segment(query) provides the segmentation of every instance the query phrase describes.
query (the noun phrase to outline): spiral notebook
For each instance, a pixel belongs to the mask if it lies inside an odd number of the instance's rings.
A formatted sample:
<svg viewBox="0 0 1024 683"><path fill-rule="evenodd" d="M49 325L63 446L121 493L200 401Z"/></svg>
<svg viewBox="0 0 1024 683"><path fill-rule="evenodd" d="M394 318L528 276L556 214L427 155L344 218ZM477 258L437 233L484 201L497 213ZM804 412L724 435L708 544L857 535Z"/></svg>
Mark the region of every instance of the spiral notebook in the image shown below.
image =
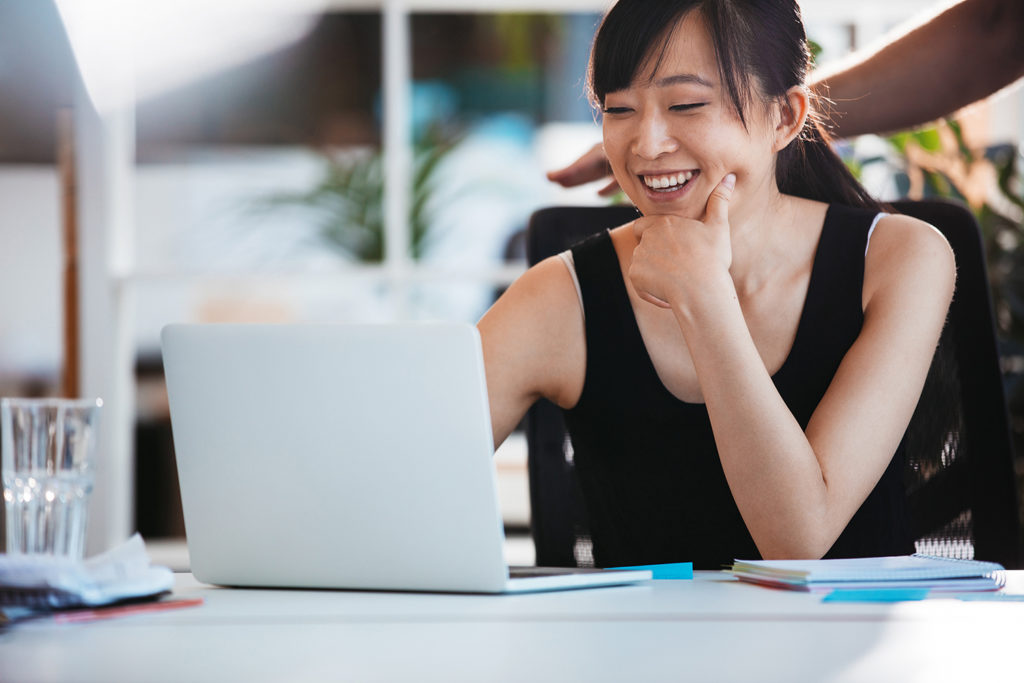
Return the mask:
<svg viewBox="0 0 1024 683"><path fill-rule="evenodd" d="M872 589L887 588L921 588L944 591L974 591L997 590L1005 584L1005 571L1002 565L992 562L956 559L916 554L901 556L811 560L735 560L731 569L732 574L743 581L796 590Z"/></svg>

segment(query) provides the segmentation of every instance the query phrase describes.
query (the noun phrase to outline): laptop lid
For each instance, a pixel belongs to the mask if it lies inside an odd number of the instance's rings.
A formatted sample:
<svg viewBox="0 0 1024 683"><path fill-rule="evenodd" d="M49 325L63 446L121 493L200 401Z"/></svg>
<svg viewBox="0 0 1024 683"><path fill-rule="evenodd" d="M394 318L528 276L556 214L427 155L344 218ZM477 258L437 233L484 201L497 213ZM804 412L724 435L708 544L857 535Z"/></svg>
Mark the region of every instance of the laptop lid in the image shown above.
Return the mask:
<svg viewBox="0 0 1024 683"><path fill-rule="evenodd" d="M479 336L470 324L313 325L224 325L170 325L162 331L164 363L192 573L203 582L231 585L499 592L508 577L503 555L503 529L495 490L492 437Z"/></svg>
<svg viewBox="0 0 1024 683"><path fill-rule="evenodd" d="M510 580L504 557L504 533L496 491L491 424L479 332L465 323L409 323L377 325L168 325L162 332L164 366L192 574L202 581L221 585L470 592L519 592L628 583L650 578L650 573L529 569L527 578Z"/></svg>

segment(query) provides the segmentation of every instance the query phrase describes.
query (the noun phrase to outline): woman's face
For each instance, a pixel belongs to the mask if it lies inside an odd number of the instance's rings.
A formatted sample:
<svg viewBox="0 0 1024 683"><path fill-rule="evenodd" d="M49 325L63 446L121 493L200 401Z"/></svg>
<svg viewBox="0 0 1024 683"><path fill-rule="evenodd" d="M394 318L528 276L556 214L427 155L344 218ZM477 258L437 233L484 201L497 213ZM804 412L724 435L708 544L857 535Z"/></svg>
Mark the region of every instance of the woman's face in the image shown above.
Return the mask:
<svg viewBox="0 0 1024 683"><path fill-rule="evenodd" d="M627 89L606 94L603 119L604 148L617 182L644 215L671 214L701 219L710 193L728 172L736 173L737 182L731 207L735 209L764 189L774 188L774 140L764 107L755 105L744 108L749 130L743 125L720 78L713 45L699 14L691 11L670 35L663 59L652 74L653 64L642 69L634 83Z"/></svg>

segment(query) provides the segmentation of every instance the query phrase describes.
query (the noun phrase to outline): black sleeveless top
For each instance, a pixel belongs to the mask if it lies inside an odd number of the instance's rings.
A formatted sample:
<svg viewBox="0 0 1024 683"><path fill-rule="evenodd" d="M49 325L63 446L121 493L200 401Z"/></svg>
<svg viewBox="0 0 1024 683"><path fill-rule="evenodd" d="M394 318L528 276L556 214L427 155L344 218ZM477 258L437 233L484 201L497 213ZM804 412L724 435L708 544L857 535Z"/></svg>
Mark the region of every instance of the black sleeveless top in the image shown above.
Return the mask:
<svg viewBox="0 0 1024 683"><path fill-rule="evenodd" d="M563 411L573 444L574 462L590 519L595 564L603 567L689 561L697 568L718 569L736 559L756 559L761 557L740 515L722 470L705 405L681 402L664 387L648 355L636 322L610 235L603 231L571 248L585 311L587 363L584 387L576 407ZM805 428L844 356L860 332L863 320L862 299L865 247L874 212L834 205L828 209L815 257L804 306L791 352L772 380L800 425ZM903 451L902 442L883 476L827 554L831 557L898 555L913 553L902 475Z"/></svg>

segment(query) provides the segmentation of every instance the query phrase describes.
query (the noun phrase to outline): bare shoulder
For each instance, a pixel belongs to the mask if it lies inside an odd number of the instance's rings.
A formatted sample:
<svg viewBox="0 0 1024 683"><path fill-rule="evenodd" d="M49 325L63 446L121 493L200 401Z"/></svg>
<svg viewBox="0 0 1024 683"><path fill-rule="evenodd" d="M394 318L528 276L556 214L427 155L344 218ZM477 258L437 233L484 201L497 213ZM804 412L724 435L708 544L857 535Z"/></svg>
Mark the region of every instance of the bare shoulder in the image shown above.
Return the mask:
<svg viewBox="0 0 1024 683"><path fill-rule="evenodd" d="M515 299L541 297L549 304L540 308L545 311L558 314L568 312L564 310L550 311L550 308L560 308L571 304L571 308L579 309L575 286L567 264L561 257L556 255L545 259L531 267L513 283L508 291Z"/></svg>
<svg viewBox="0 0 1024 683"><path fill-rule="evenodd" d="M886 214L878 220L872 239L879 238L885 241L890 246L895 247L902 244L917 250L923 247L951 252L945 238L937 228L926 222L911 216L900 214Z"/></svg>
<svg viewBox="0 0 1024 683"><path fill-rule="evenodd" d="M575 318L582 319L582 312L576 288L567 263L559 256L552 256L533 266L515 281L494 305L481 322L497 316L506 326L515 325L523 332L541 338L561 327L575 328L567 323Z"/></svg>
<svg viewBox="0 0 1024 683"><path fill-rule="evenodd" d="M892 214L884 216L879 220L871 237L865 261L865 273L864 292L866 304L876 293L885 293L897 290L933 291L940 299L947 289L951 297L956 277L955 256L947 240L937 228L923 221L909 216Z"/></svg>
<svg viewBox="0 0 1024 683"><path fill-rule="evenodd" d="M585 367L585 344L583 316L576 288L567 265L559 256L553 256L535 265L516 280L483 317L478 324L484 343L485 359L496 367L488 369L488 375L494 370L520 391L537 397L544 396L562 405L574 402L573 389L578 375L580 388Z"/></svg>

